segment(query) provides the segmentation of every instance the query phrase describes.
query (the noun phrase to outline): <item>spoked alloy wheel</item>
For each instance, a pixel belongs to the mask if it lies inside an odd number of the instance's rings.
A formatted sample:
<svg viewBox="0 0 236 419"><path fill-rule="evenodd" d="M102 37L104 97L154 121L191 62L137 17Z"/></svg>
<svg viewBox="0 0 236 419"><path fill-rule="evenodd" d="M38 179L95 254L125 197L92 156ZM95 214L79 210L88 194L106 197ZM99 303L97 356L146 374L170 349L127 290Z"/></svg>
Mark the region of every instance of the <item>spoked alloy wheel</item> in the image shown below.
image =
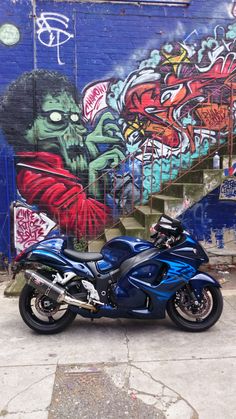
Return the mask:
<svg viewBox="0 0 236 419"><path fill-rule="evenodd" d="M184 287L176 292L176 293L168 303L167 310L169 316L175 324L185 331L200 332L209 328L215 324L221 315L223 308L223 300L221 292L219 288L209 285L202 288L202 297L199 305L195 306L189 294L188 290Z"/></svg>
<svg viewBox="0 0 236 419"><path fill-rule="evenodd" d="M51 334L60 332L66 328L74 319L76 317L76 313L72 312L69 308L67 304L60 304L54 301L48 297L40 293L31 286L26 284L23 289L20 295L19 302L19 308L21 316L25 323L32 329L42 334Z"/></svg>

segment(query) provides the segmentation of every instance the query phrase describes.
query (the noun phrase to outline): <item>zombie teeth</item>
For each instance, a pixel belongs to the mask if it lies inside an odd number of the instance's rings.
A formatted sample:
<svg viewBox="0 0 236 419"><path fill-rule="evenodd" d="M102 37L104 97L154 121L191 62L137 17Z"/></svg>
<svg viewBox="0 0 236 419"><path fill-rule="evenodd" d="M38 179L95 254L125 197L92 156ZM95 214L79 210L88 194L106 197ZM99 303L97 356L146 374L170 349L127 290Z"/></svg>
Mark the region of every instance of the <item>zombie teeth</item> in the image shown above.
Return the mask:
<svg viewBox="0 0 236 419"><path fill-rule="evenodd" d="M80 144L78 139L76 138L70 138L68 139L67 139L65 144L66 148L73 147L71 146L75 147L73 146L79 146L79 144Z"/></svg>
<svg viewBox="0 0 236 419"><path fill-rule="evenodd" d="M71 167L73 172L76 172L77 167L76 160L77 159L73 159L72 161L71 159Z"/></svg>
<svg viewBox="0 0 236 419"><path fill-rule="evenodd" d="M87 165L83 158L82 159L80 155L78 155L72 158L68 157L68 154L65 159L66 163L66 165L70 168L71 172L76 174L78 171L82 171L86 169L87 169Z"/></svg>

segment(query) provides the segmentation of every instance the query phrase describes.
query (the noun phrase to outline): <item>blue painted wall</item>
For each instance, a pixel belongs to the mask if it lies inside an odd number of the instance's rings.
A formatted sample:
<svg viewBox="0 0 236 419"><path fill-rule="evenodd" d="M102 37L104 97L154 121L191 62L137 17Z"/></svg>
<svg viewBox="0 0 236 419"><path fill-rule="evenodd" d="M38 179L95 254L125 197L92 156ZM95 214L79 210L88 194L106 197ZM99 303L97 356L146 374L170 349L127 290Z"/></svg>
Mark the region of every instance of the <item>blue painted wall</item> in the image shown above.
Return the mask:
<svg viewBox="0 0 236 419"><path fill-rule="evenodd" d="M68 2L48 0L35 0L33 8L31 1L16 2L9 0L1 0L0 9L0 94L4 97L8 86L26 72L39 69L61 72L81 93L89 84L106 80L123 81L145 61L149 59L152 51L159 51L164 45L181 42L199 52L202 46L204 52L213 48L208 38L213 36L215 40L226 36L226 27L228 31L228 41L235 38L235 13L233 3L229 0L192 0L190 7L177 7L105 3ZM235 228L235 203L219 203L216 191L183 215L183 220L198 237L208 241L211 229ZM4 222L9 215L7 208L16 195L14 184L14 166L11 162L15 153L6 140L4 133L0 136L1 162L5 162L6 157L10 164L1 163L0 190L1 195L0 208L0 224L4 225L0 237L0 251L9 252L9 223ZM41 33L38 19L47 13L54 13L54 20L44 20ZM227 208L227 220L223 223L219 212ZM127 154L127 143L119 144L121 154ZM100 146L99 152L110 151L107 143ZM21 191L21 199L29 205L27 194ZM37 107L37 97L32 96L32 108ZM10 180L7 194L5 176ZM8 40L5 41L7 30L11 32ZM25 151L24 143L17 151ZM50 24L50 30L45 30L45 24ZM53 46L59 39L60 47ZM89 133L94 128L87 127ZM219 241L219 246L223 246L223 242ZM57 19L63 19L61 24ZM6 24L11 26L6 29ZM205 39L205 45L201 44Z"/></svg>
<svg viewBox="0 0 236 419"><path fill-rule="evenodd" d="M235 243L236 219L236 208L235 201L223 200L219 200L220 192L220 187L218 187L197 203L183 213L179 218L182 222L185 228L201 241L205 242L208 248L217 248L222 249L226 247L230 250L233 250ZM226 238L225 233L226 231L231 232L230 237Z"/></svg>

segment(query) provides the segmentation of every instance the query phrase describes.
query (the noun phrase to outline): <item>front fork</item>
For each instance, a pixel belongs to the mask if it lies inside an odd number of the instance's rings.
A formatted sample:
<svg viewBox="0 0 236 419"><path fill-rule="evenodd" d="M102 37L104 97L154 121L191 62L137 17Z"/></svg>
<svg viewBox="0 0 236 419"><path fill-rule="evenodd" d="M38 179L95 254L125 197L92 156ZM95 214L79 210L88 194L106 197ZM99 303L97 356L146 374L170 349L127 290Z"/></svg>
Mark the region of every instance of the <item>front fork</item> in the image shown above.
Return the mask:
<svg viewBox="0 0 236 419"><path fill-rule="evenodd" d="M201 272L197 272L197 274L189 280L189 281L186 285L186 287L191 298L194 304L197 307L200 303L202 299L202 294L203 288L208 286L221 287L217 280L213 278L213 277L206 273Z"/></svg>
<svg viewBox="0 0 236 419"><path fill-rule="evenodd" d="M186 285L186 289L190 297L191 301L191 303L192 303L195 308L196 306L196 308L200 306L199 295L197 295L196 296L195 291L192 287L190 283L189 283L187 284Z"/></svg>

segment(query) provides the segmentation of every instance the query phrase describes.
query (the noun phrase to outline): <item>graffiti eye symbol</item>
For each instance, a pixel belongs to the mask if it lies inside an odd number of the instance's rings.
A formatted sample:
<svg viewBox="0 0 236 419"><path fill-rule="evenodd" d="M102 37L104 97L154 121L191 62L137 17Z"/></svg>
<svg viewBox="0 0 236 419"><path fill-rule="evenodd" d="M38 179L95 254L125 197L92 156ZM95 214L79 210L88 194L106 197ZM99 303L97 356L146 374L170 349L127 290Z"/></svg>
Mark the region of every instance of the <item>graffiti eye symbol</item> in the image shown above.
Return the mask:
<svg viewBox="0 0 236 419"><path fill-rule="evenodd" d="M55 123L63 121L62 120L62 115L58 112L55 111L51 113L49 117L51 121Z"/></svg>
<svg viewBox="0 0 236 419"><path fill-rule="evenodd" d="M147 107L146 106L145 111L150 114L153 113L157 112L157 108L155 107Z"/></svg>
<svg viewBox="0 0 236 419"><path fill-rule="evenodd" d="M163 92L163 93L160 100L161 104L162 104L170 99L172 104L173 102L183 90L183 84L179 84L176 86L172 86L171 91L170 89Z"/></svg>
<svg viewBox="0 0 236 419"><path fill-rule="evenodd" d="M165 101L166 101L171 98L172 95L171 92L166 92L162 95L161 100L162 105Z"/></svg>
<svg viewBox="0 0 236 419"><path fill-rule="evenodd" d="M71 114L70 117L71 121L74 122L78 122L79 118L78 114Z"/></svg>

